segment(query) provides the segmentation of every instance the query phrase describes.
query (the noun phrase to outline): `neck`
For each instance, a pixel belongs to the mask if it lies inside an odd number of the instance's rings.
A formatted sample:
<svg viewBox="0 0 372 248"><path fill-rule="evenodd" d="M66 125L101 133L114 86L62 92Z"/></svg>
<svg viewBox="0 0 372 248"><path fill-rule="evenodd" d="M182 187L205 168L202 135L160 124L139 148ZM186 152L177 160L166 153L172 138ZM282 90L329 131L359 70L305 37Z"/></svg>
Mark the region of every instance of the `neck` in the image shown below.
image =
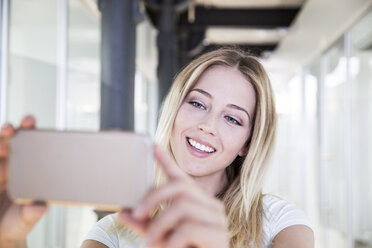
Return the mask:
<svg viewBox="0 0 372 248"><path fill-rule="evenodd" d="M212 196L216 196L219 192L220 193L227 183L227 177L225 172L223 170L223 173L218 173L206 176L200 177L193 177L196 183L208 194Z"/></svg>

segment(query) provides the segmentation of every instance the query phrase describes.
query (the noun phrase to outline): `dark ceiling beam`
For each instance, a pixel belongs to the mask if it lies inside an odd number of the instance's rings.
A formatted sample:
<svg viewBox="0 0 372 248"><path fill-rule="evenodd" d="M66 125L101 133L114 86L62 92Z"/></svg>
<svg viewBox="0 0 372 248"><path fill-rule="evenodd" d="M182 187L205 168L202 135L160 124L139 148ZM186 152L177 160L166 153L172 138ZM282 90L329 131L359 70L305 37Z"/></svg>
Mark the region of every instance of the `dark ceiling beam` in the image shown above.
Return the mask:
<svg viewBox="0 0 372 248"><path fill-rule="evenodd" d="M269 52L273 51L277 48L278 44L279 43L275 43L271 44L260 45L250 44L236 44L234 45L245 51L253 55L258 56L262 56L264 52ZM222 46L220 45L215 44L211 44L207 46L206 45L204 52L208 52L207 51L216 49Z"/></svg>
<svg viewBox="0 0 372 248"><path fill-rule="evenodd" d="M267 50L271 51L276 49L278 44L279 43L274 43L270 44L266 44L262 45L256 44L238 44L234 45L237 46L243 50L248 51L250 51L254 52L254 50L259 51ZM211 47L215 46L215 48L222 45L212 44L207 47Z"/></svg>
<svg viewBox="0 0 372 248"><path fill-rule="evenodd" d="M274 43L270 44L261 45L249 44L237 44L221 45L217 44L201 45L196 48L195 49L197 53L193 53L182 51L180 53L180 63L181 67L185 66L194 59L204 53L215 50L224 46L233 46L238 47L244 51L245 51L252 55L259 57L264 57L265 53L269 53L274 51L277 47L279 43Z"/></svg>
<svg viewBox="0 0 372 248"><path fill-rule="evenodd" d="M170 4L173 6L175 11L179 13L185 11L188 7L189 5L193 3L193 0L170 0L169 3ZM147 9L151 9L153 11L160 11L162 8L162 6L165 2L165 0L143 0L143 2L145 5Z"/></svg>
<svg viewBox="0 0 372 248"><path fill-rule="evenodd" d="M290 26L301 8L266 8L258 9L260 8L248 9L232 9L210 8L199 6L195 7L195 20L193 23L189 23L188 18L188 12L183 12L180 17L178 26L182 28L184 27L194 29L205 28L209 26L223 26L246 27L269 28L286 27Z"/></svg>

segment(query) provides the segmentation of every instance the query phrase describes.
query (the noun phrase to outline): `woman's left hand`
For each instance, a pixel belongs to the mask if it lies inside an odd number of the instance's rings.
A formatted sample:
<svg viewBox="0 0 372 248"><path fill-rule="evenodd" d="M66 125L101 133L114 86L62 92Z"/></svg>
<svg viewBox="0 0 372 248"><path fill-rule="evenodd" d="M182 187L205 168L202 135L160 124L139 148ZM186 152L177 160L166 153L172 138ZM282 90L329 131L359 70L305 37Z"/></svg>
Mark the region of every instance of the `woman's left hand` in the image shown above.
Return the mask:
<svg viewBox="0 0 372 248"><path fill-rule="evenodd" d="M201 248L225 248L229 247L229 242L228 223L223 203L214 197L207 194L186 174L180 169L170 155L163 151L159 147L155 146L155 157L161 166L168 179L167 183L157 188L152 189L144 198L140 204L132 211L122 211L119 215L119 220L125 225L135 230L141 235L146 235L146 244L151 247L174 248L194 247ZM165 209L153 218L149 215L162 204L165 204Z"/></svg>

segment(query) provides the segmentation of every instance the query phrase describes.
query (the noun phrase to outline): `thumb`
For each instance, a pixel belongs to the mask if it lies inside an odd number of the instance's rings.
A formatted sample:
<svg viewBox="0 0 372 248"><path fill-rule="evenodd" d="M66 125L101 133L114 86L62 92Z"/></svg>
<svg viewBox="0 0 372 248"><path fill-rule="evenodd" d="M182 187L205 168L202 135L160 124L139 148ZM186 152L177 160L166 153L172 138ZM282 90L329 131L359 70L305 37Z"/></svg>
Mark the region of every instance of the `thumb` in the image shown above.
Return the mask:
<svg viewBox="0 0 372 248"><path fill-rule="evenodd" d="M4 236L11 240L18 240L25 239L29 233L35 225L47 211L47 207L42 205L21 205L13 204L7 211L1 224L2 226L0 229Z"/></svg>
<svg viewBox="0 0 372 248"><path fill-rule="evenodd" d="M41 204L37 205L29 205L21 206L21 217L26 225L27 227L31 227L32 228L43 216L47 211L47 207L44 205L39 205Z"/></svg>

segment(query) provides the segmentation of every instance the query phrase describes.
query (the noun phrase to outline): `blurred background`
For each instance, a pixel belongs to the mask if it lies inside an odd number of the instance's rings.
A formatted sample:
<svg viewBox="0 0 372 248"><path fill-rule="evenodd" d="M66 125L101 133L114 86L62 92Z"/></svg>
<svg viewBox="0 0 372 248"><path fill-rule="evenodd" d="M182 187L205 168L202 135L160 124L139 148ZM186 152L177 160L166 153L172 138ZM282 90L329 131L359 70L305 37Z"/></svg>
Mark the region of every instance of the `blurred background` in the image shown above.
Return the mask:
<svg viewBox="0 0 372 248"><path fill-rule="evenodd" d="M372 247L372 112L372 1L364 0L167 0L0 0L0 125L6 122L19 123L24 115L30 113L37 117L37 127L64 130L97 130L114 128L127 129L154 135L157 119L158 108L176 73L193 58L220 45L237 45L259 56L269 74L275 91L279 120L277 143L271 171L265 186L265 192L279 195L296 204L307 213L314 227L317 247L357 248ZM74 207L52 207L49 212L30 234L28 240L29 247L48 248L79 247L84 237L98 218L92 208Z"/></svg>

